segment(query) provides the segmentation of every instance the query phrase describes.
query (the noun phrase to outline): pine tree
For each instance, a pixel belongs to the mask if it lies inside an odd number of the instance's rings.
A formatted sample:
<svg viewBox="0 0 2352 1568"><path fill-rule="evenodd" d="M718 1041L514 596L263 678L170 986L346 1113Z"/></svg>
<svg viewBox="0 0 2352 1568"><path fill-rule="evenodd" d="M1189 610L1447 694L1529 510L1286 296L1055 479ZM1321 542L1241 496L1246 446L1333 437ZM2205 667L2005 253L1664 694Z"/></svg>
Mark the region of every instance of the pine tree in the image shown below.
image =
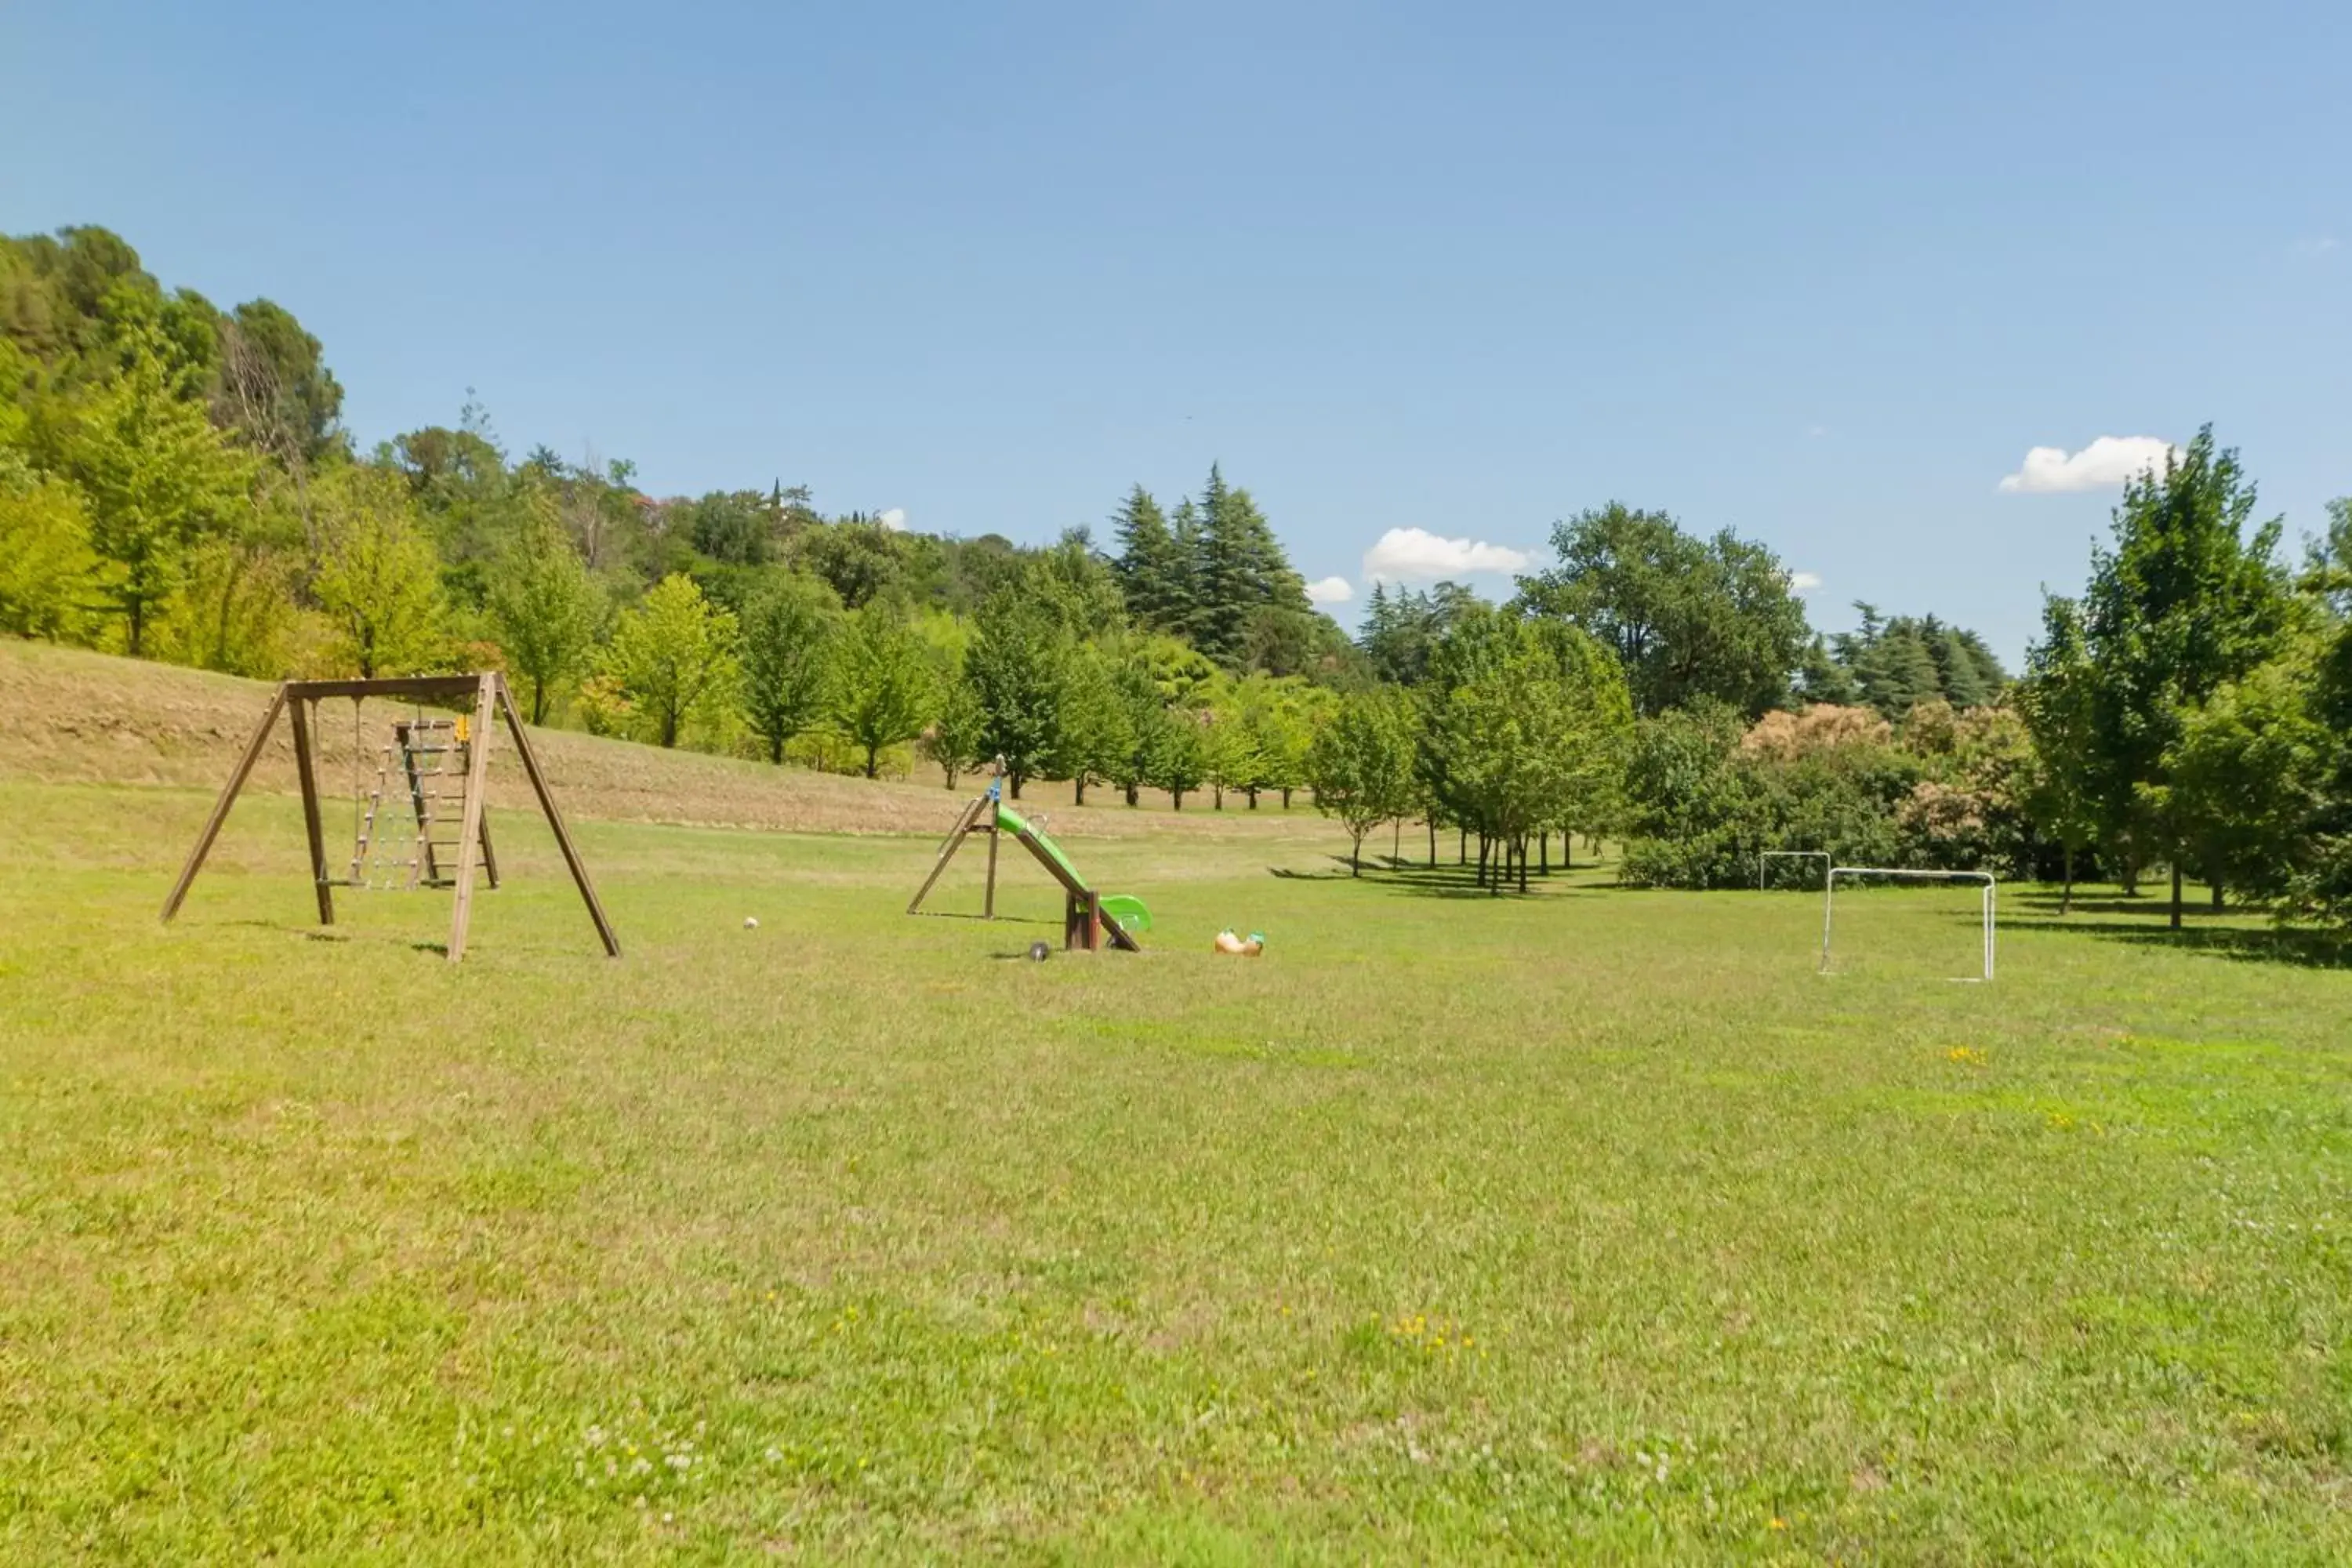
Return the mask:
<svg viewBox="0 0 2352 1568"><path fill-rule="evenodd" d="M1251 550L1243 516L1218 467L1213 464L1198 503L1200 524L1194 552L1196 595L1186 629L1194 647L1220 665L1232 665L1240 656L1246 613L1250 603Z"/></svg>
<svg viewBox="0 0 2352 1568"><path fill-rule="evenodd" d="M1113 532L1119 552L1115 569L1130 614L1142 625L1157 630L1181 629L1183 606L1182 564L1178 558L1178 544L1165 516L1154 498L1139 482L1113 516Z"/></svg>

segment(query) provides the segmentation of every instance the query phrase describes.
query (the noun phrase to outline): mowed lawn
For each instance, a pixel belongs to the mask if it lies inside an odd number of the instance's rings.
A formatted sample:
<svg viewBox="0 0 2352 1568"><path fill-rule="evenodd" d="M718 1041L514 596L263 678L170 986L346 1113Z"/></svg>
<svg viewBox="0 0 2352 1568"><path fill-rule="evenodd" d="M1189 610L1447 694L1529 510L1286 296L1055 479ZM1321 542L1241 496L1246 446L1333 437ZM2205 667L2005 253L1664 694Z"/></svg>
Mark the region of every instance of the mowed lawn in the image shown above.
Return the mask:
<svg viewBox="0 0 2352 1568"><path fill-rule="evenodd" d="M2352 974L2172 944L2108 892L2060 929L2046 901L2012 890L1996 985L1949 984L1976 961L1971 893L1888 891L1840 900L1844 974L1816 976L1817 897L1627 893L1582 872L1524 900L1470 898L1451 876L1345 880L1314 817L1236 819L1229 835L1070 842L1076 863L1159 918L1147 954L1013 956L1058 931L1059 900L1025 856L1008 854L999 922L903 916L932 842L579 825L628 955L604 961L543 832L509 812L499 824L509 885L478 899L468 962L442 963L443 895L348 895L333 938L314 935L292 803L246 801L175 928L154 913L207 799L194 791L0 784L0 1560L353 1562L1004 1558L1027 1561L2315 1562L2352 1559ZM1212 955L1223 924L1269 935L1263 960ZM964 856L938 905L976 910L979 857Z"/></svg>

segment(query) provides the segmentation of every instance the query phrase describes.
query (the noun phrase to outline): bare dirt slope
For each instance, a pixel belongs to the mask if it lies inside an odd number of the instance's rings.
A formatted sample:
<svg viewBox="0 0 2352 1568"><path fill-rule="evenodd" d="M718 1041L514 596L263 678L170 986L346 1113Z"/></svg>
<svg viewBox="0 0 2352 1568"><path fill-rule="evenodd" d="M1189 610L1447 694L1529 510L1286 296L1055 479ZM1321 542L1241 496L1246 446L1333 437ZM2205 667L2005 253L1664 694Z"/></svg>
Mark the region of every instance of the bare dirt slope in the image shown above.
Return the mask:
<svg viewBox="0 0 2352 1568"><path fill-rule="evenodd" d="M218 789L268 702L268 683L0 637L0 778ZM908 780L873 781L537 729L531 734L563 811L582 817L815 832L943 834L978 780L947 792L933 771ZM1023 803L1030 815L1047 814L1054 834L1073 837L1280 828L1278 811L1209 813L1205 793L1183 813L1169 813L1161 796L1135 810L1118 803L1115 792L1097 790L1103 803L1074 807L1066 785L1038 784ZM322 780L331 816L360 792L404 705L371 702L362 712L355 743L352 705L338 699L321 705ZM296 789L290 734L282 719L248 788L290 794ZM491 753L492 805L518 808L530 805L527 783L502 743Z"/></svg>

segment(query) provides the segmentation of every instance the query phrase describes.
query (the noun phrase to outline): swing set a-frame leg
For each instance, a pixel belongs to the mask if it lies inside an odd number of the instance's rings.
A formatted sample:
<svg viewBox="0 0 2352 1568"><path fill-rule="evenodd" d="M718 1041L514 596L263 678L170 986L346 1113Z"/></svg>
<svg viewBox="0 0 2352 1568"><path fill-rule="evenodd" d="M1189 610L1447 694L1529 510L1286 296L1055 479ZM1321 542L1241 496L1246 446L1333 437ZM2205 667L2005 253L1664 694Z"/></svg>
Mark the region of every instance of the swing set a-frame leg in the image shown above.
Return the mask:
<svg viewBox="0 0 2352 1568"><path fill-rule="evenodd" d="M488 689L482 702L481 739L486 750L490 724L490 695L494 693L499 711L505 718L510 737L547 822L608 956L618 959L622 949L548 786L521 718L502 677L493 674L488 678ZM490 854L486 817L478 817L481 849L487 862Z"/></svg>
<svg viewBox="0 0 2352 1568"><path fill-rule="evenodd" d="M907 913L913 914L919 912L921 904L967 837L975 827L975 820L983 810L992 807L990 798L983 795L969 804L940 847L930 872L908 905Z"/></svg>
<svg viewBox="0 0 2352 1568"><path fill-rule="evenodd" d="M268 740L281 709L287 704L287 687L282 682L274 691L269 703L222 791L205 826L163 908L161 920L167 923L175 916Z"/></svg>

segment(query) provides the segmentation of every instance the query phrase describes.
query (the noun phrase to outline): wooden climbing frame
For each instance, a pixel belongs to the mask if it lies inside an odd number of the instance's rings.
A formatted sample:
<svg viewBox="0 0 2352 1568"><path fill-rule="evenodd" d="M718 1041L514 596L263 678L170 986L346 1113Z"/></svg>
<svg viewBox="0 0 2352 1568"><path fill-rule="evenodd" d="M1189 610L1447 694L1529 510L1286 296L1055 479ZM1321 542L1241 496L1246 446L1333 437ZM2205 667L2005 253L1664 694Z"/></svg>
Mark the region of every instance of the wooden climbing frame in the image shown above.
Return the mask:
<svg viewBox="0 0 2352 1568"><path fill-rule="evenodd" d="M317 764L317 703L336 698L467 705L462 720L403 721L394 731L402 774L398 782L406 807L416 816L417 864L411 868L410 885L451 888L455 891L447 959L458 963L466 951L478 865L496 889L499 879L487 821L487 772L495 721L502 716L537 799L608 956L618 958L621 949L551 792L510 694L497 671L458 676L282 681L240 755L162 910L164 922L174 918L283 711L289 716L320 924L334 924L333 887L361 885L368 838L383 804L392 763L380 772L376 797L354 849L352 879L340 882L328 873ZM444 737L462 748L464 768L460 814L455 841L433 839L435 826L416 759ZM445 871L436 857L444 848L456 851L455 868Z"/></svg>

